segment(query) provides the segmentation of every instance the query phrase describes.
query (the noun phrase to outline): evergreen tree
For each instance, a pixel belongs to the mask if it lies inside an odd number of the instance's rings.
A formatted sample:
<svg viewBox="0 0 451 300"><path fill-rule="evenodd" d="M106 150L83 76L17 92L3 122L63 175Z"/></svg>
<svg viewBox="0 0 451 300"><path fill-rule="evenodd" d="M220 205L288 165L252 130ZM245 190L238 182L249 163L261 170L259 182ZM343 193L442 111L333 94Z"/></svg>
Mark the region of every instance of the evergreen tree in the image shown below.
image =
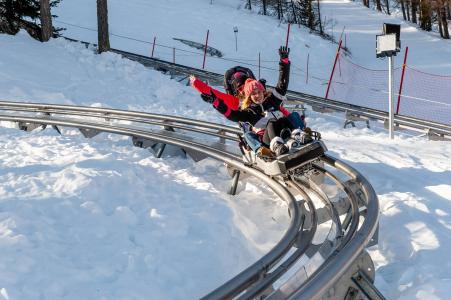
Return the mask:
<svg viewBox="0 0 451 300"><path fill-rule="evenodd" d="M2 0L0 3L0 32L14 35L21 29L25 29L30 35L36 39L41 40L42 37L40 24L35 22L40 20L40 0ZM58 5L61 0L53 0L49 2L51 7ZM53 34L56 35L60 29L53 28Z"/></svg>

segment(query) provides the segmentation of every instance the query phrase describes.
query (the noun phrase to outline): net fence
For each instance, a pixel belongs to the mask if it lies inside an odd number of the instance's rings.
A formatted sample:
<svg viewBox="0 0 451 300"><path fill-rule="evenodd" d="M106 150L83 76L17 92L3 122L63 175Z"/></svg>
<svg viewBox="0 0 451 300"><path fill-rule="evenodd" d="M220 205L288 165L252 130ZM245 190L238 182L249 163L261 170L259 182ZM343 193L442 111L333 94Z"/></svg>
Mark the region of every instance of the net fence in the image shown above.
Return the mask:
<svg viewBox="0 0 451 300"><path fill-rule="evenodd" d="M403 67L394 68L395 111L399 114L440 123L451 125L451 76L443 76L426 73L407 66L404 71L404 76L400 98L399 96ZM340 54L331 84L328 98L347 103L388 112L388 70L376 70L365 68L354 63L342 54Z"/></svg>

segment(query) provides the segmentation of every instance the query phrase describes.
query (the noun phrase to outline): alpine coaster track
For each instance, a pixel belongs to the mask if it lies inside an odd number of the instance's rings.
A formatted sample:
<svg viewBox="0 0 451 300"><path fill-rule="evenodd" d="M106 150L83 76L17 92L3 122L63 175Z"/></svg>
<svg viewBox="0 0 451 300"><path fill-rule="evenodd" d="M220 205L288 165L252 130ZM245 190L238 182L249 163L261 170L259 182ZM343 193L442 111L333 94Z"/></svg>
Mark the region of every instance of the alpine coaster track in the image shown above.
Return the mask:
<svg viewBox="0 0 451 300"><path fill-rule="evenodd" d="M377 235L379 208L377 196L371 185L357 170L326 153L301 169L282 176L268 176L253 167L244 164L237 143L240 132L239 128L179 117L133 111L75 106L2 101L0 105L0 120L16 123L19 129L29 131L47 126L51 126L61 133L61 127L77 128L88 139L102 132L130 136L135 146L147 148L159 158L170 148L197 161L209 157L222 162L232 171L234 184L239 180L239 174L255 178L265 184L287 204L290 223L282 237L270 251L236 276L201 299L357 299L385 299L373 285L375 274L374 266L365 248L377 244Z"/></svg>

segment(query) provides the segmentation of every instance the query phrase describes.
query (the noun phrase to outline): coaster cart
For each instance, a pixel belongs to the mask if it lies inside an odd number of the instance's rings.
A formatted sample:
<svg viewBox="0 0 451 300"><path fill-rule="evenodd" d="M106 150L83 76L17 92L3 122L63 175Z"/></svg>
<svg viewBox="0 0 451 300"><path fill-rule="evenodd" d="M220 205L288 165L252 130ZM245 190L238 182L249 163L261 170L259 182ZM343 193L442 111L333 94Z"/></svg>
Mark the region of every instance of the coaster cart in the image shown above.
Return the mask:
<svg viewBox="0 0 451 300"><path fill-rule="evenodd" d="M287 180L291 177L304 176L318 184L323 182L323 175L316 172L312 166L315 164L323 167L323 163L320 159L328 149L322 140L319 133L313 131L313 141L303 145L298 143L291 146L288 153L275 157L263 157L257 156L253 150L248 145L242 135L239 136L239 147L242 154L244 164L261 171L267 175L283 181ZM228 172L233 179L229 194L235 195L240 174L234 169L227 165Z"/></svg>

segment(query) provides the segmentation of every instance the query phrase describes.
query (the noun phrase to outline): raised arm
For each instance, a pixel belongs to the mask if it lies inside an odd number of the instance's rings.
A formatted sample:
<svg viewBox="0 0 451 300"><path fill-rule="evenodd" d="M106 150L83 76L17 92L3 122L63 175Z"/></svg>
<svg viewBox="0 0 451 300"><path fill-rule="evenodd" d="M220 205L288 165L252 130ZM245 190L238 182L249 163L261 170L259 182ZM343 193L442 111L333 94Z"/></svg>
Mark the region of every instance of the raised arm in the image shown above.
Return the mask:
<svg viewBox="0 0 451 300"><path fill-rule="evenodd" d="M289 80L290 66L290 62L288 58L290 50L290 49L283 46L282 45L279 49L280 62L279 63L279 77L278 82L275 88L276 91L283 96L284 95L286 94L288 88Z"/></svg>

